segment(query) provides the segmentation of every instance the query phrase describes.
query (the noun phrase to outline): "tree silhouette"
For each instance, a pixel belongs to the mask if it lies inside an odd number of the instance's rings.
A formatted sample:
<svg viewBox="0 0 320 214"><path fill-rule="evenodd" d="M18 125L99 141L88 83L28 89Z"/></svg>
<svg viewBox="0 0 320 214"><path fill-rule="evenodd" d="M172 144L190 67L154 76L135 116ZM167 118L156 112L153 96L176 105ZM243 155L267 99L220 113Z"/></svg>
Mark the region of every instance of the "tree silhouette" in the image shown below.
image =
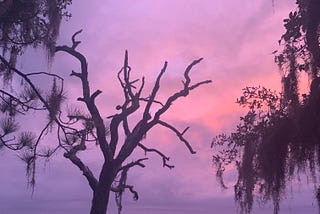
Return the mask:
<svg viewBox="0 0 320 214"><path fill-rule="evenodd" d="M93 193L91 214L106 214L110 191L115 193L119 214L122 208L121 201L123 193L127 189L133 194L133 198L137 201L138 195L133 186L128 184L127 177L129 170L136 166L144 167L144 162L149 158L143 157L128 163L128 159L136 149L140 148L146 153L154 153L162 159L163 167L174 168L168 163L169 157L155 148L149 148L143 140L149 131L156 126L162 126L176 134L178 138L187 148L191 154L195 153L188 141L184 136L189 127L181 131L171 124L161 119L174 102L183 97L187 96L194 89L204 84L211 83L211 79L195 83L191 82L190 73L193 67L201 62L202 58L194 61L185 69L182 89L171 95L163 102L157 99L160 87L160 81L167 69L169 63L165 62L148 97L143 97L142 93L145 83L145 79L131 79L131 68L128 61L128 53L126 52L123 66L117 75L122 90L124 102L116 107L117 112L105 119L95 101L103 91L99 90L92 92L88 77L89 73L87 61L84 55L76 50L80 43L75 37L80 31L72 35L72 46L55 46L55 52L62 52L76 59L80 64L80 72L72 71L70 76L79 80L81 87L81 93L77 99L86 110L74 107L65 111L62 107L64 103L69 102L66 98L64 92L64 83L67 79L56 74L42 72L34 73L25 73L12 66L4 57L0 56L2 66L13 71L15 75L21 79L22 85L14 85L18 88L12 94L4 89L0 90L1 107L4 117L1 123L0 147L18 151L22 160L26 162L28 182L31 186L35 186L36 162L43 158L49 158L54 154L62 150L64 157L71 161L84 175ZM29 131L19 131L18 126L24 124L16 119L19 115L24 115L33 112L47 112L47 122L36 134ZM99 176L97 178L89 167L80 157L78 153L85 152L88 144L96 144L103 157L103 161ZM33 79L35 77L43 79L48 78L52 80L52 85L49 91L39 89ZM56 136L57 141L55 146L45 150L43 148L50 145L44 143L49 138L50 134ZM140 116L139 120L130 120L134 115Z"/></svg>
<svg viewBox="0 0 320 214"><path fill-rule="evenodd" d="M272 200L274 204L274 213L279 213L281 197L291 180L301 173L311 174L315 189L315 197L320 205L320 190L317 176L320 171L320 90L319 86L320 80L318 76L320 65L319 29L320 21L320 2L315 0L297 0L297 11L291 12L288 18L283 20L286 31L278 42L285 48L275 57L275 61L283 71L282 83L283 87L282 93L277 93L263 87L246 87L243 91L243 95L236 101L240 106L248 107L249 111L245 116L240 118L240 123L235 131L229 135L221 134L213 140L212 145L216 150L213 156L213 161L217 167L217 177L220 181L222 186L226 187L223 180L223 173L227 165L234 164L238 170L238 179L235 188L235 198L240 207L240 213L251 213L253 203L255 197L260 199L264 202ZM299 95L299 72L306 72L311 80L310 90L308 94Z"/></svg>

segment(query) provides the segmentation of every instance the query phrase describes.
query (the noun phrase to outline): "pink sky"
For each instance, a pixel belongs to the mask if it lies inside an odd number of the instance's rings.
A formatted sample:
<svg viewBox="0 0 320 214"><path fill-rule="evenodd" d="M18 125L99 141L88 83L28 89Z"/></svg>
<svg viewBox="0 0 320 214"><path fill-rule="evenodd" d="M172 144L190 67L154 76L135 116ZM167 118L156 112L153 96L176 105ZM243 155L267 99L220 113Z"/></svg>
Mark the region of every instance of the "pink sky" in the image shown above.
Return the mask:
<svg viewBox="0 0 320 214"><path fill-rule="evenodd" d="M212 78L213 84L204 86L194 91L188 98L178 101L166 115L166 119L182 130L187 126L191 126L187 137L198 154L192 156L173 134L164 129L155 129L147 137L148 145L156 147L171 157L171 163L176 166L172 171L162 167L161 159L149 154L150 159L146 164L146 168L132 170L128 180L140 194L140 200L134 203L129 192L125 198L123 214L150 213L156 214L201 213L236 213L232 189L222 191L216 181L210 158L211 154L210 145L212 138L223 131L232 131L242 111L234 102L241 94L241 89L246 86L261 85L274 89L280 89L278 68L273 62L272 52L278 48L277 43L283 30L282 21L294 7L294 0L275 1L274 8L271 0L245 0L241 1L219 0L214 1L206 0L199 1L195 0L141 0L133 1L97 0L91 1L77 0L71 7L73 18L62 26L59 44L70 44L71 35L80 29L85 31L78 37L82 42L79 48L88 58L91 83L94 89L101 89L103 93L98 102L106 117L115 112L115 106L122 102L121 91L116 80L116 72L121 68L125 49L129 50L129 61L135 76L145 76L149 89L165 60L170 64L161 85L161 98L180 87L184 68L193 60L204 56L204 60L192 72L192 78L196 81ZM91 193L86 181L78 169L59 154L47 165L39 164L36 189L32 198L26 187L24 165L11 155L1 151L0 160L8 164L0 164L0 190L0 213L31 213L35 214L46 213L71 213L84 214L89 212ZM307 187L300 185L292 198L289 192L287 199L283 201L282 213L316 213L315 200L310 198L311 185ZM40 58L44 61L41 50L24 55L19 65L26 70L46 70L44 63L38 63ZM69 56L58 54L51 69L55 72L68 73L78 65ZM90 147L85 158L93 169L99 169L99 162L94 147ZM77 97L78 88L76 80L66 85L69 97ZM255 208L253 213L271 213L273 207L269 204L262 208ZM114 198L110 197L110 213L114 213ZM230 172L229 181L232 185L234 175ZM143 155L137 151L136 156Z"/></svg>

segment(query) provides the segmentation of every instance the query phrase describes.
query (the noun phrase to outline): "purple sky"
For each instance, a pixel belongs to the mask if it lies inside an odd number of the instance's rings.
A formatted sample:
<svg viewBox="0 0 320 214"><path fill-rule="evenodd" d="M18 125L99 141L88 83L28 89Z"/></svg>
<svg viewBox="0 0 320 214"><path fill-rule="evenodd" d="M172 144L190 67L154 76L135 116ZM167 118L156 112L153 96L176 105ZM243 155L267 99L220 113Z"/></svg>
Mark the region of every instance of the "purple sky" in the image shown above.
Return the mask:
<svg viewBox="0 0 320 214"><path fill-rule="evenodd" d="M135 168L129 175L129 183L133 185L140 194L140 199L136 202L132 201L130 193L126 194L123 214L183 214L236 213L232 189L222 191L216 181L210 158L212 152L210 148L211 138L223 131L232 131L242 110L234 103L244 86L260 84L273 89L279 89L279 74L271 53L278 48L277 43L283 30L282 21L294 7L294 0L275 1L274 8L271 0L245 0L241 1L219 0L187 0L141 0L133 1L97 0L91 1L77 0L71 7L73 18L62 26L59 44L70 44L71 35L81 28L85 31L78 37L82 42L79 48L88 58L90 79L94 89L101 89L103 94L98 101L104 115L108 116L115 112L114 107L122 101L121 92L115 76L122 64L125 49L129 50L129 62L137 77L145 76L149 89L165 60L170 63L162 83L162 96L166 96L179 87L183 70L194 59L204 57L204 61L194 69L192 76L194 80L213 79L213 84L204 86L195 91L187 98L176 103L166 115L166 119L181 130L190 125L188 137L197 154L192 156L173 134L164 129L154 129L146 139L148 145L156 147L171 157L171 163L177 166L172 170L163 167L159 157L151 155L145 169ZM21 214L63 213L85 214L89 212L91 196L91 192L85 179L77 168L59 154L55 156L51 162L38 164L37 184L32 198L26 184L24 166L13 154L0 152L0 213ZM289 192L281 208L281 213L317 213L315 202L312 196L312 183L310 186L294 185L293 196ZM46 70L44 54L39 50L25 54L18 64L23 69L30 71ZM67 73L78 68L74 60L64 54L58 53L51 69L53 72ZM88 153L83 156L87 162L96 172L100 164L95 147L89 147ZM66 86L70 98L77 97L78 81L71 80ZM271 203L263 207L255 207L254 213L272 213ZM112 196L110 202L110 213L114 213L115 204ZM235 181L232 171L228 175L230 186ZM134 157L142 157L138 151Z"/></svg>

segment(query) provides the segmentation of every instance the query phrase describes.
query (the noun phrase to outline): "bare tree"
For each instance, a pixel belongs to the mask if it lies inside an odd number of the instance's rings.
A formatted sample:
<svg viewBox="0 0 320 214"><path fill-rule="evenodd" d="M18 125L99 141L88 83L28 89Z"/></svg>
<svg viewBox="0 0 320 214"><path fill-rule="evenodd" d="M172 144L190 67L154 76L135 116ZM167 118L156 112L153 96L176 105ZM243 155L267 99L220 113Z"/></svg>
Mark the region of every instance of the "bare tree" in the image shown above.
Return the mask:
<svg viewBox="0 0 320 214"><path fill-rule="evenodd" d="M27 164L28 181L31 185L35 185L36 161L42 158L48 158L58 151L64 150L64 157L70 160L84 175L93 193L91 214L106 214L108 205L110 191L115 193L119 214L122 208L121 203L122 195L127 188L133 195L134 199L138 199L138 194L131 185L127 184L127 176L130 169L137 166L144 167L144 162L149 158L143 157L131 162L127 161L129 156L138 148L142 149L145 153L154 153L162 159L163 167L174 168L168 163L169 157L155 148L149 148L143 140L148 132L157 125L162 126L175 133L180 141L184 144L191 154L195 153L188 141L184 136L189 127L181 131L171 124L161 119L174 102L180 98L188 96L191 90L205 84L211 83L211 79L195 83L191 83L190 72L194 66L201 62L202 58L194 61L185 69L182 89L171 95L163 102L157 100L161 79L167 69L167 61L163 66L148 97L143 97L142 93L145 83L145 78L131 80L131 68L128 62L128 53L126 52L123 66L117 75L123 94L124 102L116 107L118 112L105 119L95 102L102 91L98 90L92 92L88 78L88 64L85 56L76 50L79 43L75 38L80 31L72 35L72 46L57 46L55 52L63 52L77 59L80 64L80 72L72 71L71 76L78 79L81 85L82 93L77 100L85 106L86 113L75 108L66 112L62 110L61 105L65 100L63 84L65 80L58 75L44 72L36 73L24 73L13 67L1 56L1 66L11 69L17 77L22 78L24 89L20 94L15 95L3 89L0 89L1 109L6 115L1 124L2 132L0 136L0 147L7 148L13 150L23 151L20 156ZM33 111L47 111L48 120L42 129L36 134L26 131L17 136L18 124L15 119L15 115L24 114ZM85 153L87 145L96 143L103 157L103 163L98 177L96 177L89 167L78 155L81 151ZM42 90L38 89L32 80L32 76L47 77L52 78L52 86L49 94ZM45 136L52 132L56 133L57 143L55 147L44 151L38 148L44 143ZM130 121L129 116L140 115L140 119L136 122ZM151 113L151 108L156 110L154 114Z"/></svg>

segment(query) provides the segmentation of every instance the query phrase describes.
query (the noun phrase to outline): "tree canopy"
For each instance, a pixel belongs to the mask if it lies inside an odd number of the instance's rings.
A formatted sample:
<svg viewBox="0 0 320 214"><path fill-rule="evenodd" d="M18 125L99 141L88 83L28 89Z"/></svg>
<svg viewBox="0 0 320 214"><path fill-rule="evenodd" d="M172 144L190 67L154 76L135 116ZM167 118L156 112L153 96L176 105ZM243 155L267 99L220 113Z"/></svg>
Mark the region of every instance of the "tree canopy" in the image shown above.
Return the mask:
<svg viewBox="0 0 320 214"><path fill-rule="evenodd" d="M0 2L0 48L2 51L2 56L6 58L13 67L15 65L18 55L22 53L25 48L29 46L34 47L42 46L47 50L49 58L53 55L55 50L55 43L59 33L59 30L62 17L70 17L71 15L67 10L67 6L71 4L73 0L27 0L29 1L21 0L4 0ZM7 67L2 65L0 68L0 72L4 77L5 80L11 78L12 72L3 68Z"/></svg>
<svg viewBox="0 0 320 214"><path fill-rule="evenodd" d="M240 118L240 122L235 131L229 135L221 134L213 140L212 147L221 149L214 153L213 160L217 167L217 176L222 186L226 187L223 181L223 173L227 165L234 164L238 170L238 179L234 188L235 198L241 209L241 213L251 213L254 199L260 199L264 202L272 200L274 204L274 213L279 213L280 207L280 200L291 180L295 179L300 173L306 173L312 176L315 187L315 196L320 202L320 195L318 179L320 167L320 82L319 74L320 64L319 30L320 20L320 2L315 0L297 0L297 10L290 13L288 18L284 19L284 26L286 30L278 42L284 49L275 56L275 61L283 71L282 81L283 89L281 94L262 87L246 87L243 91L243 95L236 101L239 105L249 108L247 115ZM299 72L306 72L311 80L310 91L306 94L299 94Z"/></svg>

